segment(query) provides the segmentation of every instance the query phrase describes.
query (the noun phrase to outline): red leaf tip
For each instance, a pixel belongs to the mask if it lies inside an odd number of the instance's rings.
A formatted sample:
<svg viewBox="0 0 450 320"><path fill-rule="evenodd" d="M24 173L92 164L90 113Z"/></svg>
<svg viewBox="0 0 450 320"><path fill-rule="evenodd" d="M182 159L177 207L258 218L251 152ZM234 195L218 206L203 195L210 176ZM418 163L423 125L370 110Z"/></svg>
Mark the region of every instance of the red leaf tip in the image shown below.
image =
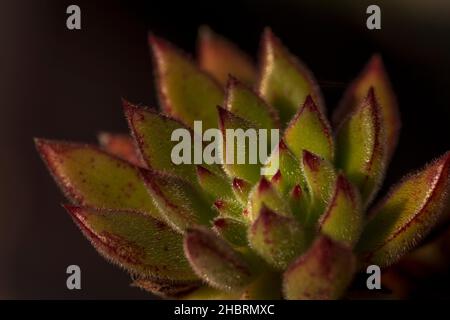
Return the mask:
<svg viewBox="0 0 450 320"><path fill-rule="evenodd" d="M313 171L317 171L319 169L320 163L321 158L316 155L312 153L307 150L303 150L302 161L303 159L303 164L309 167L309 169Z"/></svg>

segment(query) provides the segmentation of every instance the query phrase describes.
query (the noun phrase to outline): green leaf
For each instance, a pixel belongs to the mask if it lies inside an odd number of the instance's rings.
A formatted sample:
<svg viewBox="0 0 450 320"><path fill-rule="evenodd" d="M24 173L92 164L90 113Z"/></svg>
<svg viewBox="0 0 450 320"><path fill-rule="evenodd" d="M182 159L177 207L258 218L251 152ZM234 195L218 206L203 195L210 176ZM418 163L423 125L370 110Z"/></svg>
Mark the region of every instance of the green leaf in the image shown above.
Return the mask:
<svg viewBox="0 0 450 320"><path fill-rule="evenodd" d="M154 172L142 169L141 174L145 182L159 212L162 217L164 217L168 224L182 233L188 227L199 224L206 225L210 225L215 215L214 211L205 195L201 193L199 189L183 179Z"/></svg>
<svg viewBox="0 0 450 320"><path fill-rule="evenodd" d="M127 119L133 135L136 141L146 163L149 168L162 172L186 178L192 181L196 180L195 166L192 164L175 164L171 156L173 148L180 142L176 141L172 141L172 133L176 130L188 129L178 121L159 114L155 111L147 108L139 107L135 106L128 102L124 102L124 108ZM193 157L193 140L191 137L190 142L191 160Z"/></svg>
<svg viewBox="0 0 450 320"><path fill-rule="evenodd" d="M242 247L248 245L246 231L247 233L247 228L246 224L241 221L237 220L233 218L225 217L219 217L214 220L214 230L221 236L231 244L238 247Z"/></svg>
<svg viewBox="0 0 450 320"><path fill-rule="evenodd" d="M277 111L270 106L248 87L238 81L237 79L230 77L227 86L225 98L225 107L234 114L254 124L259 128L271 129L279 127L279 121Z"/></svg>
<svg viewBox="0 0 450 320"><path fill-rule="evenodd" d="M357 250L366 262L373 263L383 266L387 266L395 262L414 247L426 236L437 221L447 204L450 185L449 169L450 165L450 151L417 173L407 176L398 184L392 188L388 195L375 206L371 213L372 218L367 225L357 246Z"/></svg>
<svg viewBox="0 0 450 320"><path fill-rule="evenodd" d="M109 153L127 161L136 166L142 167L146 167L146 165L142 159L138 149L134 142L133 138L128 135L122 134L118 134L105 132L101 132L98 136L98 139L101 147Z"/></svg>
<svg viewBox="0 0 450 320"><path fill-rule="evenodd" d="M258 138L257 133L253 132L254 127L251 123L233 114L227 110L220 107L218 107L219 117L219 125L223 138L222 153L225 172L232 178L238 178L243 179L253 184L257 182L261 174L260 170L261 166L258 157L259 152L258 148L258 144L250 143ZM250 154L256 155L256 159L251 159ZM252 137L252 132L256 134ZM226 148L228 144L231 148ZM239 159L240 155L244 159Z"/></svg>
<svg viewBox="0 0 450 320"><path fill-rule="evenodd" d="M165 112L175 118L180 120L192 129L194 120L203 121L203 128L217 128L217 121L216 106L220 104L223 100L223 92L219 84L198 68L197 65L171 44L160 38L151 35L149 40L153 53L157 75L156 81L158 85L159 100Z"/></svg>
<svg viewBox="0 0 450 320"><path fill-rule="evenodd" d="M285 299L296 300L301 299L314 300L337 299L341 297L352 280L355 269L355 259L350 249L332 240L325 236L320 236L306 252L290 265L283 275L283 291Z"/></svg>
<svg viewBox="0 0 450 320"><path fill-rule="evenodd" d="M138 287L153 294L162 298L177 298L185 295L191 292L199 287L199 282L190 282L182 281L184 282L177 281L173 281L162 279L142 278L138 278L133 281L132 286Z"/></svg>
<svg viewBox="0 0 450 320"><path fill-rule="evenodd" d="M311 72L281 44L280 40L272 33L270 29L266 29L263 35L261 53L261 67L260 71L261 77L258 85L259 91L263 98L271 105L278 109L282 125L286 124L296 112L301 104L303 104L307 96L311 95L323 111L324 105L319 88Z"/></svg>
<svg viewBox="0 0 450 320"><path fill-rule="evenodd" d="M202 166L197 166L197 178L201 187L202 187L205 192L216 198L233 199L235 198L232 188L231 183L218 175L210 171Z"/></svg>
<svg viewBox="0 0 450 320"><path fill-rule="evenodd" d="M245 83L251 85L256 81L257 71L252 59L231 42L219 35L215 33L208 27L202 26L199 31L198 46L199 64L202 69L209 73L224 86L225 85L230 74L236 77Z"/></svg>
<svg viewBox="0 0 450 320"><path fill-rule="evenodd" d="M336 179L336 174L333 165L326 160L304 149L302 159L302 170L304 173L308 188L308 193L310 197L310 211L306 223L310 226L316 223L319 217L324 211L328 202L332 195Z"/></svg>
<svg viewBox="0 0 450 320"><path fill-rule="evenodd" d="M243 256L243 255L236 251L227 243L214 234L213 232L204 228L193 228L187 230L184 240L184 246L185 254L196 274L210 285L221 290L232 291L240 290L252 281L252 275L250 266Z"/></svg>
<svg viewBox="0 0 450 320"><path fill-rule="evenodd" d="M305 193L300 185L295 185L289 193L288 195L289 203L293 216L297 218L302 225L305 225L307 221L310 205L310 201L309 196Z"/></svg>
<svg viewBox="0 0 450 320"><path fill-rule="evenodd" d="M340 173L337 178L332 197L325 212L320 219L320 231L332 239L343 243L351 247L355 244L361 234L363 223L363 215L360 197L358 190Z"/></svg>
<svg viewBox="0 0 450 320"><path fill-rule="evenodd" d="M300 158L303 150L308 150L330 161L333 161L334 151L333 139L330 127L327 120L317 107L311 97L308 95L304 104L300 110L297 113L286 129L284 136L287 145L298 158Z"/></svg>
<svg viewBox="0 0 450 320"><path fill-rule="evenodd" d="M254 187L249 197L249 217L251 221L255 221L264 205L270 209L278 214L285 216L292 216L289 205L281 196L276 190L272 184L264 178L261 178L259 182Z"/></svg>
<svg viewBox="0 0 450 320"><path fill-rule="evenodd" d="M388 160L392 157L396 147L401 126L400 116L396 98L391 86L389 79L383 65L382 58L378 55L374 55L358 78L352 83L346 92L339 106L336 110L333 116L333 121L337 126L344 121L346 117L362 104L365 99L370 88L374 87L380 106L381 114L386 133L387 143L387 147L386 151Z"/></svg>
<svg viewBox="0 0 450 320"><path fill-rule="evenodd" d="M380 187L383 179L387 163L386 154L386 141L383 124L381 120L380 108L376 100L374 89L370 89L365 99L360 106L343 124L338 133L337 140L337 147L338 153L336 161L337 166L343 169L350 181L358 187L361 193L363 205L367 206L371 201Z"/></svg>
<svg viewBox="0 0 450 320"><path fill-rule="evenodd" d="M263 205L257 218L253 223L248 232L248 237L250 245L253 249L271 265L276 268L281 270L285 269L292 260L306 249L306 241L304 231L295 219L278 215Z"/></svg>
<svg viewBox="0 0 450 320"><path fill-rule="evenodd" d="M153 277L177 281L188 281L197 279L183 254L182 236L174 231L162 222L145 215L134 212L101 210L72 206L65 206L80 229L98 251L109 260L123 267L134 274L144 277Z"/></svg>
<svg viewBox="0 0 450 320"><path fill-rule="evenodd" d="M154 205L139 174L139 170L128 162L110 155L93 146L40 139L35 139L36 146L53 177L69 199L80 205L111 209L126 209L144 212L159 220L160 216Z"/></svg>

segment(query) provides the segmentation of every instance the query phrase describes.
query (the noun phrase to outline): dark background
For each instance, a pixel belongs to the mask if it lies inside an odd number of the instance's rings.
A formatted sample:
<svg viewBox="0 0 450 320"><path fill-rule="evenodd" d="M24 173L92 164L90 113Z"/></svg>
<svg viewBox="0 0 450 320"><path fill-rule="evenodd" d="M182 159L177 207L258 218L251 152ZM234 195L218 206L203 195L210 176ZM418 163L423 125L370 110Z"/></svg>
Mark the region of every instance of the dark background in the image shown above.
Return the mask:
<svg viewBox="0 0 450 320"><path fill-rule="evenodd" d="M218 32L232 39L242 48L256 57L260 34L264 26L270 26L292 51L304 60L322 84L329 111L333 109L348 82L358 73L373 52L381 52L399 99L403 123L399 146L389 170L386 185L390 185L403 175L449 149L450 86L450 3L444 0L412 1L403 0L391 1L211 1L207 2L155 1L132 2L128 1L2 1L0 5L0 247L0 298L42 299L51 298L149 298L148 294L129 286L130 279L126 273L103 260L82 236L60 205L64 200L35 151L32 136L94 142L99 130L127 132L119 99L124 97L134 102L155 106L152 70L146 39L149 30L172 41L189 52L195 52L196 31L199 25L208 24ZM370 31L365 28L366 9L369 4L379 4L382 10L382 30ZM66 7L71 4L80 5L82 13L82 31L66 30ZM82 291L66 290L66 266L76 264L82 268Z"/></svg>

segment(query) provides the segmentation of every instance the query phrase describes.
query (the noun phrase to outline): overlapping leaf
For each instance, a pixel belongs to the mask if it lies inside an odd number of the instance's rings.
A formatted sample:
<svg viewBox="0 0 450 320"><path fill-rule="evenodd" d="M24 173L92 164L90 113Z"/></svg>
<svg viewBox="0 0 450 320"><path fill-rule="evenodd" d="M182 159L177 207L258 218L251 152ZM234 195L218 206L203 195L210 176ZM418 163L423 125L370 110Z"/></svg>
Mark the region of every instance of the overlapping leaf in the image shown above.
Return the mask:
<svg viewBox="0 0 450 320"><path fill-rule="evenodd" d="M146 165L142 159L135 143L135 142L131 136L123 134L116 134L105 132L103 132L98 135L98 139L101 147L105 149L107 152L125 160L126 160L136 166L145 167Z"/></svg>

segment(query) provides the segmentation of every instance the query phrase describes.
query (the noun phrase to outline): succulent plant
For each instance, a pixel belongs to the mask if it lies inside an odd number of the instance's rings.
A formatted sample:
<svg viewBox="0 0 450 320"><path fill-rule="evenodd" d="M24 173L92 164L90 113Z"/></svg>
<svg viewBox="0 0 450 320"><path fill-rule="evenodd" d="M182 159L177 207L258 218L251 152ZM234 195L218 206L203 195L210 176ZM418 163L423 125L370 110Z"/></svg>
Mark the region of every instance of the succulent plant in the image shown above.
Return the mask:
<svg viewBox="0 0 450 320"><path fill-rule="evenodd" d="M383 268L393 265L420 243L435 226L444 220L448 201L450 153L446 153L418 171L407 176L392 188L384 198L373 204L398 140L400 122L396 99L379 55L375 55L349 88L333 116L333 127L329 124L320 90L311 72L285 48L268 28L262 37L259 68L255 67L251 59L230 42L205 27L200 30L198 64L165 40L150 35L150 46L153 54L161 112L124 102L124 110L132 135L101 133L100 146L36 139L37 148L56 181L72 204L64 206L80 229L101 255L132 273L133 284L160 296L190 299L277 299L335 299L349 296L356 273L365 272L365 266L375 264ZM201 120L205 128L261 128L282 130L282 136L268 161L279 161L279 170L271 176L260 176L260 164L228 164L224 165L186 164L176 165L171 160L171 151L175 144L170 137L175 128L192 128L194 120Z"/></svg>

